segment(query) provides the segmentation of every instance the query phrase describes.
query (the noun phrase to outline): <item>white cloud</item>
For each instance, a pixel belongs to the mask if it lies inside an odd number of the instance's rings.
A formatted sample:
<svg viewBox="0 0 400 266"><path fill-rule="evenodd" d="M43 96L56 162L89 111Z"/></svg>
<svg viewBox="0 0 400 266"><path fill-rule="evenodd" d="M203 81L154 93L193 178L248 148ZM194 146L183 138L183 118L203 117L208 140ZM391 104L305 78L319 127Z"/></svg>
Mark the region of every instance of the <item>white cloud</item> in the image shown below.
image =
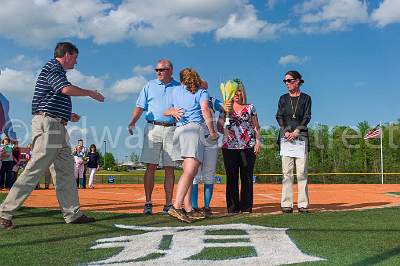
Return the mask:
<svg viewBox="0 0 400 266"><path fill-rule="evenodd" d="M384 0L377 9L375 9L371 15L372 20L376 22L379 27L383 27L389 24L394 23L399 23L400 21L400 1L398 0Z"/></svg>
<svg viewBox="0 0 400 266"><path fill-rule="evenodd" d="M44 63L39 58L35 57L29 57L21 54L14 57L10 60L10 64L17 68L17 69L26 70L34 70L41 66Z"/></svg>
<svg viewBox="0 0 400 266"><path fill-rule="evenodd" d="M211 32L224 23L231 12L243 5L242 0L231 1L227 0L221 0L217 1L209 0L173 0L167 1L149 0L145 1L139 0L127 0L110 12L91 21L88 26L88 31L92 33L96 43L105 43L129 39L133 40L140 45L162 45L166 43L182 43L186 45L192 45L192 36L195 34Z"/></svg>
<svg viewBox="0 0 400 266"><path fill-rule="evenodd" d="M75 69L74 69L67 71L67 76L69 81L73 84L86 89L95 89L100 91L104 89L104 77L88 76L85 75Z"/></svg>
<svg viewBox="0 0 400 266"><path fill-rule="evenodd" d="M134 73L138 75L146 75L150 74L154 72L154 67L151 65L144 66L138 65L134 67L133 72Z"/></svg>
<svg viewBox="0 0 400 266"><path fill-rule="evenodd" d="M111 98L117 101L122 101L128 99L129 96L133 94L139 93L144 86L147 82L148 81L145 77L141 76L133 76L133 77L126 79L116 81L112 87L111 88Z"/></svg>
<svg viewBox="0 0 400 266"><path fill-rule="evenodd" d="M352 24L368 22L368 16L367 5L364 1L356 0L310 0L295 6L294 8L295 12L300 15L301 28L303 32L312 33L316 33L346 30Z"/></svg>
<svg viewBox="0 0 400 266"><path fill-rule="evenodd" d="M118 4L112 4L110 0L60 0L56 1L50 0L21 1L9 0L3 0L0 12L0 36L14 40L23 45L31 46L46 47L53 45L56 40L72 38L93 39L95 43L102 44L130 40L141 46L158 46L168 43L178 43L192 46L193 36L199 34L216 34L217 39L235 38L266 39L273 38L283 26L279 24L272 24L258 18L254 6L247 0L171 0L167 1L151 0L125 0Z"/></svg>
<svg viewBox="0 0 400 266"><path fill-rule="evenodd" d="M285 66L289 64L300 64L300 65L305 63L311 59L307 56L303 57L301 57L294 55L288 55L280 57L280 58L278 62L281 65Z"/></svg>
<svg viewBox="0 0 400 266"><path fill-rule="evenodd" d="M62 0L58 1L48 0L22 1L8 0L2 0L0 12L0 35L6 38L14 40L23 45L29 45L41 47L46 47L55 40L76 37L82 38L87 37L87 32L84 30L88 22L98 16L111 7L111 5L98 0Z"/></svg>
<svg viewBox="0 0 400 266"><path fill-rule="evenodd" d="M7 68L1 70L0 81L0 91L5 92L9 94L15 94L20 96L33 95L33 93L36 81L36 76L33 72L29 71L22 70L18 70Z"/></svg>
<svg viewBox="0 0 400 266"><path fill-rule="evenodd" d="M216 31L216 37L218 40L225 39L230 39L234 38L243 39L274 39L278 37L278 33L283 30L287 23L272 24L258 19L256 9L251 5L245 5L241 12L234 13L229 16L227 23Z"/></svg>

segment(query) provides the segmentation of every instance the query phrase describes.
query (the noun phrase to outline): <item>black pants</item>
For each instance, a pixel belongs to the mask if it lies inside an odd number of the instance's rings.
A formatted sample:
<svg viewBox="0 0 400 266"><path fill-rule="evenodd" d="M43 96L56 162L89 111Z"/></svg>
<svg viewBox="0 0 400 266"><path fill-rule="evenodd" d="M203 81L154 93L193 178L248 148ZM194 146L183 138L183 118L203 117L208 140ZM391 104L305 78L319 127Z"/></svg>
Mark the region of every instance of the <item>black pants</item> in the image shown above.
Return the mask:
<svg viewBox="0 0 400 266"><path fill-rule="evenodd" d="M231 149L222 149L223 156L226 175L226 198L228 213L238 213L239 211L246 212L251 212L253 205L253 172L256 156L252 148L239 150ZM241 183L240 196L239 193L239 173Z"/></svg>
<svg viewBox="0 0 400 266"><path fill-rule="evenodd" d="M13 161L2 161L2 163L0 171L0 188L4 189L5 187L10 188L10 184L13 178L13 174L12 170L13 166Z"/></svg>

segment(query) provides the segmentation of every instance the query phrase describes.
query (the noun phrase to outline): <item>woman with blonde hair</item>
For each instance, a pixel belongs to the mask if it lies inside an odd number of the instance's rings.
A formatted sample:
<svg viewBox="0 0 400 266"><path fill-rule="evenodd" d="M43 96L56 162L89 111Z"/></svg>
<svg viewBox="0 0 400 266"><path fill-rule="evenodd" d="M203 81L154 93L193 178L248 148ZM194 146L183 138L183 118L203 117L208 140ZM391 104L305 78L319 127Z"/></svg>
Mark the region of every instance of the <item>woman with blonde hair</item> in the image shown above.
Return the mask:
<svg viewBox="0 0 400 266"><path fill-rule="evenodd" d="M222 150L226 175L226 198L228 213L233 214L241 212L244 213L251 213L253 206L253 172L256 156L260 150L260 129L256 110L253 104L248 105L244 85L240 79L232 80L238 84L237 90L233 100L233 109L230 118L230 125L223 129L224 134L222 144ZM223 124L225 120L225 114L221 113L219 121L219 125ZM239 175L241 187L239 194Z"/></svg>
<svg viewBox="0 0 400 266"><path fill-rule="evenodd" d="M214 128L212 120L212 115L208 105L209 95L207 91L201 88L201 79L198 73L194 69L186 68L180 72L180 79L182 86L174 88L173 97L171 100L173 106L165 111L165 115L173 116L177 121L177 127L174 133L173 142L175 154L173 160L182 162L183 172L177 185L175 202L168 212L169 215L176 218L181 221L189 223L196 219L203 219L204 215L194 210L191 203L191 189L193 180L198 171L199 166L203 161L204 141L204 131L202 125L206 122L210 140L214 141L218 139L218 135Z"/></svg>

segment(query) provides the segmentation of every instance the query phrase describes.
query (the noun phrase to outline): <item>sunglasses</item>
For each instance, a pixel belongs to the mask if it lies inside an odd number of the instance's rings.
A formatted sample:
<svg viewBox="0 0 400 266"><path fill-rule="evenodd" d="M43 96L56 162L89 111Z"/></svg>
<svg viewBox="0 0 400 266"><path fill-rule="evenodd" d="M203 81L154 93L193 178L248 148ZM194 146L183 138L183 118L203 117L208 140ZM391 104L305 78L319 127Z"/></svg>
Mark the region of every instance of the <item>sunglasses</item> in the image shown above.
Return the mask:
<svg viewBox="0 0 400 266"><path fill-rule="evenodd" d="M283 83L287 84L285 83L294 83L292 82L296 81L296 79L285 79L284 78Z"/></svg>
<svg viewBox="0 0 400 266"><path fill-rule="evenodd" d="M155 72L159 73L157 72L163 72L169 70L169 68L159 68L157 69L156 67Z"/></svg>

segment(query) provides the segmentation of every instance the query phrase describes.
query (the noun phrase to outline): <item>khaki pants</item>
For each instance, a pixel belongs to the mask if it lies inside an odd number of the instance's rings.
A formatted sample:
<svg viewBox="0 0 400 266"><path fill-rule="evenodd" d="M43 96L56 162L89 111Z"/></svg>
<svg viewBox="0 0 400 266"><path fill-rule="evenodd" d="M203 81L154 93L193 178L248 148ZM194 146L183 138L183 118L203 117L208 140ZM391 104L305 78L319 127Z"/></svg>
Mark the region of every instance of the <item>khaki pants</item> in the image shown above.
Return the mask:
<svg viewBox="0 0 400 266"><path fill-rule="evenodd" d="M298 208L308 208L309 204L308 188L307 179L307 154L304 158L296 158L292 157L282 156L282 171L283 173L281 207L284 208L293 208L293 191L294 173L293 175L294 166L296 166L296 171L298 187Z"/></svg>
<svg viewBox="0 0 400 266"><path fill-rule="evenodd" d="M74 162L69 144L67 143L68 135L66 128L58 119L42 115L35 115L32 120L32 157L26 166L24 171L19 177L6 198L0 207L0 217L11 220L16 209L20 207L36 186L40 178L50 166L50 170L54 175L54 184L57 197L59 203L66 223L70 223L81 216L79 201L75 180L72 178L74 170Z"/></svg>

